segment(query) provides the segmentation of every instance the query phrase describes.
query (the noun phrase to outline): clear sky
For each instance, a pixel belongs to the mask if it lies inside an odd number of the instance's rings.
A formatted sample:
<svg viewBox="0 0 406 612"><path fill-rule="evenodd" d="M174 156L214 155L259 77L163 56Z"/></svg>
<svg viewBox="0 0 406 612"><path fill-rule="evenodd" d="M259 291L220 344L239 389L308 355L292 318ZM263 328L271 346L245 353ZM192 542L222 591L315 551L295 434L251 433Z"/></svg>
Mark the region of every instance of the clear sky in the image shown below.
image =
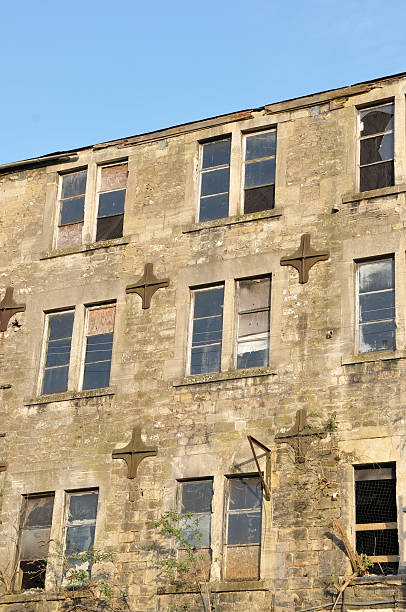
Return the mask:
<svg viewBox="0 0 406 612"><path fill-rule="evenodd" d="M123 137L247 108L255 108L269 103L396 73L406 71L406 0L204 0L159 0L144 2L137 0L72 0L65 2L42 0L0 1L0 105L1 141L0 164Z"/></svg>

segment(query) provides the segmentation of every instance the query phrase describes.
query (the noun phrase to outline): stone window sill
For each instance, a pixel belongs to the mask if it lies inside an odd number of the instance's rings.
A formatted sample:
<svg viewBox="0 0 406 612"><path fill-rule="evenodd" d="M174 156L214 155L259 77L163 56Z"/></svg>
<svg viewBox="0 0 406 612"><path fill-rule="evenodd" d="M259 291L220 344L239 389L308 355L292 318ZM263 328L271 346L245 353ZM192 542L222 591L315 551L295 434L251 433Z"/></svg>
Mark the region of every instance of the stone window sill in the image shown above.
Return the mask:
<svg viewBox="0 0 406 612"><path fill-rule="evenodd" d="M68 391L61 393L51 394L24 400L24 404L25 406L46 404L79 399L109 396L115 395L117 388L115 387L108 387L104 388L82 391Z"/></svg>
<svg viewBox="0 0 406 612"><path fill-rule="evenodd" d="M372 353L359 354L357 355L353 354L347 355L342 356L341 363L343 365L348 365L362 363L373 362L387 360L391 360L406 359L406 350L397 350L395 351L380 351Z"/></svg>
<svg viewBox="0 0 406 612"><path fill-rule="evenodd" d="M31 590L25 591L17 593L7 594L0 596L1 603L8 604L18 603L48 601L62 601L66 598L62 593L58 592L47 592L42 589L33 589Z"/></svg>
<svg viewBox="0 0 406 612"><path fill-rule="evenodd" d="M198 222L185 227L182 231L182 233L191 233L200 231L206 229L228 226L236 224L271 218L277 218L283 215L279 208L272 209L261 211L254 213L245 214L202 222Z"/></svg>
<svg viewBox="0 0 406 612"><path fill-rule="evenodd" d="M406 185L396 185L369 191L350 193L344 194L342 198L342 204L354 202L392 195L406 192Z"/></svg>
<svg viewBox="0 0 406 612"><path fill-rule="evenodd" d="M182 379L177 380L173 382L173 386L178 387L197 384L202 384L221 381L262 376L276 375L276 372L272 369L268 367L262 367L260 368L253 368L216 373L202 374L192 376L188 376Z"/></svg>
<svg viewBox="0 0 406 612"><path fill-rule="evenodd" d="M368 575L357 577L353 579L353 583L359 585L365 585L372 584L372 585L380 583L388 585L401 585L406 583L406 575L400 574L396 575Z"/></svg>
<svg viewBox="0 0 406 612"><path fill-rule="evenodd" d="M41 253L40 260L52 259L68 255L92 251L103 248L107 248L115 246L126 245L131 241L131 236L127 236L109 240L99 241L94 243L88 244L73 245L73 246L63 248Z"/></svg>
<svg viewBox="0 0 406 612"><path fill-rule="evenodd" d="M237 580L235 581L225 581L209 583L213 593L239 592L242 591L268 591L268 589L261 580ZM169 585L158 589L158 594L164 594L195 593L199 592L197 588L191 587L187 587L184 585Z"/></svg>

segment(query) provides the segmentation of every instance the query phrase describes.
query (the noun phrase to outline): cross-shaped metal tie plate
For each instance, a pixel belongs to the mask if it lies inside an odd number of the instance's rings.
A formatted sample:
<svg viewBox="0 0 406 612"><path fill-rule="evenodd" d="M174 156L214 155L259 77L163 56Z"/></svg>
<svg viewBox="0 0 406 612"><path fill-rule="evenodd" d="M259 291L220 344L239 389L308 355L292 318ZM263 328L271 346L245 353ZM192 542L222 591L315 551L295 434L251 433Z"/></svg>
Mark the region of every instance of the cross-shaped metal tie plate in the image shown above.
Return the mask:
<svg viewBox="0 0 406 612"><path fill-rule="evenodd" d="M152 297L158 289L167 287L169 284L169 279L162 279L160 280L155 277L153 273L153 263L146 263L144 269L144 275L135 283L126 287L126 293L137 293L142 299L142 309L149 309L150 307Z"/></svg>
<svg viewBox="0 0 406 612"><path fill-rule="evenodd" d="M278 434L275 438L276 441L282 443L287 443L291 445L295 452L295 461L302 464L305 460L305 456L309 446L312 441L312 437L316 436L320 437L325 435L325 431L312 428L306 424L307 417L307 413L305 409L297 410L295 424L288 432L282 434Z"/></svg>
<svg viewBox="0 0 406 612"><path fill-rule="evenodd" d="M157 456L157 448L148 448L143 442L141 438L141 430L138 426L133 429L131 441L123 448L113 450L112 455L114 459L122 459L127 463L128 469L127 479L134 479L136 476L138 467L142 460L148 457Z"/></svg>
<svg viewBox="0 0 406 612"><path fill-rule="evenodd" d="M286 266L288 265L294 267L299 273L299 283L304 284L308 282L310 269L318 262L327 260L329 257L329 252L316 252L310 245L310 234L307 233L302 235L299 249L294 253L292 255L281 258L280 263L281 266Z"/></svg>
<svg viewBox="0 0 406 612"><path fill-rule="evenodd" d="M6 288L6 292L4 297L0 304L0 332L4 332L7 330L8 324L10 320L16 313L25 311L25 305L18 305L14 302L13 297L13 293L14 289L11 285L11 287Z"/></svg>

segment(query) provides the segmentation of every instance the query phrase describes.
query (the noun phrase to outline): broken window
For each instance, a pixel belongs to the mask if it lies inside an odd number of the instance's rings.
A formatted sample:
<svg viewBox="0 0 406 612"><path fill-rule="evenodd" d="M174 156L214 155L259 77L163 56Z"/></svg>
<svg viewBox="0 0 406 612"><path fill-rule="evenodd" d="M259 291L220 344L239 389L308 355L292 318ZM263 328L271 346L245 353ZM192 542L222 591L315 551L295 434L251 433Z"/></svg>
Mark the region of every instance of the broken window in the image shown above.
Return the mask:
<svg viewBox="0 0 406 612"><path fill-rule="evenodd" d="M94 542L98 502L98 490L88 490L68 493L66 499L64 532L65 550L65 557L69 568L82 569L89 571L90 569L88 562L84 562L77 559L75 555L92 549Z"/></svg>
<svg viewBox="0 0 406 612"><path fill-rule="evenodd" d="M373 566L368 571L375 574L397 574L399 562L399 551L397 521L396 486L396 473L395 464L381 464L379 465L355 466L356 542L356 549L359 554L363 553L369 556L373 562Z"/></svg>
<svg viewBox="0 0 406 612"><path fill-rule="evenodd" d="M200 204L199 221L205 221L228 217L229 195L230 158L231 144L231 137L202 144L201 149L200 192Z"/></svg>
<svg viewBox="0 0 406 612"><path fill-rule="evenodd" d="M276 144L276 129L245 136L244 188L244 213L251 213L274 208L275 186Z"/></svg>
<svg viewBox="0 0 406 612"><path fill-rule="evenodd" d="M19 556L19 586L23 589L40 588L44 588L47 563L47 558L50 539L54 501L54 494L47 494L45 495L25 496L23 502L20 533Z"/></svg>
<svg viewBox="0 0 406 612"><path fill-rule="evenodd" d="M245 279L237 282L237 315L236 319L237 329L237 363L237 369L263 366L267 366L269 362L270 316L270 298L271 280L269 276L265 278Z"/></svg>
<svg viewBox="0 0 406 612"><path fill-rule="evenodd" d="M49 314L47 315L46 324L45 357L41 392L43 395L67 391L73 325L74 315L72 311Z"/></svg>
<svg viewBox="0 0 406 612"><path fill-rule="evenodd" d="M96 241L112 239L121 237L123 233L124 206L125 202L128 167L127 163L122 163L101 167L100 169L98 199L98 211L97 222Z"/></svg>
<svg viewBox="0 0 406 612"><path fill-rule="evenodd" d="M192 327L190 369L190 375L201 374L220 371L221 365L222 332L223 320L224 285L197 290L193 290L192 295Z"/></svg>
<svg viewBox="0 0 406 612"><path fill-rule="evenodd" d="M260 557L262 510L262 489L260 479L256 476L248 476L244 477L229 477L227 483L226 528L225 561L225 578L230 579L258 579L260 571Z"/></svg>
<svg viewBox="0 0 406 612"><path fill-rule="evenodd" d="M382 105L360 110L360 191L371 190L394 185L394 103L390 103Z"/></svg>
<svg viewBox="0 0 406 612"><path fill-rule="evenodd" d="M87 171L75 172L61 176L61 186L59 210L59 218L57 236L57 246L58 248L75 244L80 244L82 241L82 233L84 218L84 207L87 176Z"/></svg>
<svg viewBox="0 0 406 612"><path fill-rule="evenodd" d="M197 524L186 520L186 526L193 524L189 534L186 528L186 540L189 545L198 548L210 548L211 532L211 519L212 507L213 485L212 479L206 479L194 481L179 482L179 492L180 510L181 514L191 513L197 520ZM193 526L196 525L196 530ZM199 532L196 535L195 531Z"/></svg>
<svg viewBox="0 0 406 612"><path fill-rule="evenodd" d="M86 342L84 371L82 388L85 390L109 387L114 328L115 312L115 305L110 304L101 306L89 307L87 310L86 333Z"/></svg>
<svg viewBox="0 0 406 612"><path fill-rule="evenodd" d="M394 257L384 259L358 263L358 323L359 327L358 340L358 352L362 353L386 350L395 350L396 346L395 301L395 274Z"/></svg>

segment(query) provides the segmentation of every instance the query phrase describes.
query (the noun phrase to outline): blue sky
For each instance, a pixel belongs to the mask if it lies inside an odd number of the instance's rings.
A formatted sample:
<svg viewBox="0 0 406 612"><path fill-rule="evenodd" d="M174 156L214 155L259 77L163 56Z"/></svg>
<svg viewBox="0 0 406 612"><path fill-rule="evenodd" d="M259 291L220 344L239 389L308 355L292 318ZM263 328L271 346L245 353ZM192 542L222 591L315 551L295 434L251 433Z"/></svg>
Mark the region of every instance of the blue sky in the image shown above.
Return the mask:
<svg viewBox="0 0 406 612"><path fill-rule="evenodd" d="M406 0L256 0L250 3L239 0L162 1L144 3L134 0L71 0L65 3L45 0L22 0L14 3L2 2L0 23L1 81L0 110L1 132L0 164L136 134L302 95L406 71Z"/></svg>

